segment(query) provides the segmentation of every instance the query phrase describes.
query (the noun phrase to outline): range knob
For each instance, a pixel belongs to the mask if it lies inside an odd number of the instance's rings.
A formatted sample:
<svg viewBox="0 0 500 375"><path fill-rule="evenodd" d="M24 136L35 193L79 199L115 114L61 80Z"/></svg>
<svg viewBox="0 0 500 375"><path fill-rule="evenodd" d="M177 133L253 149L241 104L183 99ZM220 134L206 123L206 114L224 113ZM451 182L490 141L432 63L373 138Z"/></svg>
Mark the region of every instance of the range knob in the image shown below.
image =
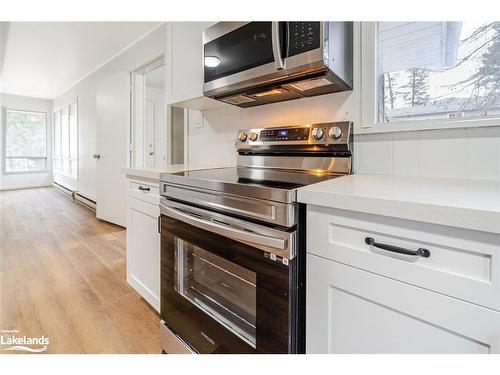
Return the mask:
<svg viewBox="0 0 500 375"><path fill-rule="evenodd" d="M312 131L312 135L315 140L320 140L324 137L325 133L323 129L321 128L314 128Z"/></svg>
<svg viewBox="0 0 500 375"><path fill-rule="evenodd" d="M244 142L247 140L247 134L244 132L240 132L242 133L239 133L238 137L239 141Z"/></svg>
<svg viewBox="0 0 500 375"><path fill-rule="evenodd" d="M337 139L341 137L343 133L342 134L342 130L338 127L335 126L330 128L328 133L331 138Z"/></svg>
<svg viewBox="0 0 500 375"><path fill-rule="evenodd" d="M256 141L258 138L258 134L254 132L251 132L249 138L252 141Z"/></svg>

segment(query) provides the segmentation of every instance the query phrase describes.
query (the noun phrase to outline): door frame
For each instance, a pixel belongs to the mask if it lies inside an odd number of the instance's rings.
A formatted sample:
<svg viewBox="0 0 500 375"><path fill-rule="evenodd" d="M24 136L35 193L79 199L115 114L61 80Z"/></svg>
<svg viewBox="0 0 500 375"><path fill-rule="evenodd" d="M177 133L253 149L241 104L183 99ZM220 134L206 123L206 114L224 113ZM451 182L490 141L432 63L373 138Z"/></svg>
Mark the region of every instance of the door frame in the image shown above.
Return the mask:
<svg viewBox="0 0 500 375"><path fill-rule="evenodd" d="M138 90L140 90L141 97L145 100L145 81L143 77L145 74L166 65L164 53L133 70L129 72L130 98L130 107L129 124L128 139L127 166L132 168L137 153L135 141L135 131L137 123L136 118L138 114L137 105ZM144 123L145 112L143 104L142 118ZM167 110L164 115L168 115ZM144 128L143 130L143 136L144 134Z"/></svg>

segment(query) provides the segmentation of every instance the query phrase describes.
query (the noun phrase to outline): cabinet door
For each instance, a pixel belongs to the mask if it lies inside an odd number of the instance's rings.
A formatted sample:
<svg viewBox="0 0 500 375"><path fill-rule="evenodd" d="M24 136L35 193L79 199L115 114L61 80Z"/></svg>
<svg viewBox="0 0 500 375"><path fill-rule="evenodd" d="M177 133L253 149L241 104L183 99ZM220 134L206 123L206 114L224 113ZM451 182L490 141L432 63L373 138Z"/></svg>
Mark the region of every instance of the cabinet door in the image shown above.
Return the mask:
<svg viewBox="0 0 500 375"><path fill-rule="evenodd" d="M158 221L159 211L158 206L133 198L129 198L128 220L127 233L127 280L142 297L152 305L155 309L159 311L160 302L159 298L160 286L160 236L158 232Z"/></svg>
<svg viewBox="0 0 500 375"><path fill-rule="evenodd" d="M307 254L307 301L306 352L311 353L498 353L500 336L500 313L433 292L416 287L313 255Z"/></svg>
<svg viewBox="0 0 500 375"><path fill-rule="evenodd" d="M202 96L203 77L202 42L202 34L204 30L210 26L213 22L170 22L167 27L167 56L166 60L167 66L167 84L166 89L167 103L174 103Z"/></svg>

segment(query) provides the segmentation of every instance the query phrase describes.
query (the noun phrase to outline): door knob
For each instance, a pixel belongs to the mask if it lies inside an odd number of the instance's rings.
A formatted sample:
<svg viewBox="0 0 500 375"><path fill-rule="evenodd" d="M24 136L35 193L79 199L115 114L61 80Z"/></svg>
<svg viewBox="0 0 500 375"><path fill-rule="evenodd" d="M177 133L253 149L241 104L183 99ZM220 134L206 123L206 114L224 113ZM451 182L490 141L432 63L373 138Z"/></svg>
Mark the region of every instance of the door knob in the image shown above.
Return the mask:
<svg viewBox="0 0 500 375"><path fill-rule="evenodd" d="M93 158L98 159L100 159L100 154L96 153L94 153L93 156Z"/></svg>

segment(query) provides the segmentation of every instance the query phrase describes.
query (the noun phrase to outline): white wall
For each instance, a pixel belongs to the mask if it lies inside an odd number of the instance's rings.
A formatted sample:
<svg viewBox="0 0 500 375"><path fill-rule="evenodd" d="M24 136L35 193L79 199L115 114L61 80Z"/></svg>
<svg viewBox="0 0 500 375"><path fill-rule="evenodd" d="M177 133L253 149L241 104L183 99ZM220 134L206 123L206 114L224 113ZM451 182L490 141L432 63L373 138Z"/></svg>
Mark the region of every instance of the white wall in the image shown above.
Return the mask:
<svg viewBox="0 0 500 375"><path fill-rule="evenodd" d="M75 188L83 195L93 200L97 200L97 184L96 177L98 161L93 158L93 154L98 152L97 147L97 130L96 123L97 119L96 106L96 88L99 81L104 77L125 71L129 72L163 54L165 49L166 33L166 27L163 25L150 33L94 72L54 99L54 109L57 109L78 99L78 109L79 149L78 153L79 161L79 167L78 182ZM128 127L127 123L122 125Z"/></svg>
<svg viewBox="0 0 500 375"><path fill-rule="evenodd" d="M0 174L0 190L18 188L50 185L52 180L52 131L52 100L46 99L21 96L6 94L0 94L1 100L2 111L0 123L0 133L3 137L3 123L4 119L3 108L10 109L33 111L47 112L47 172L26 173L18 174L4 174ZM4 156L2 148L4 143L3 138L0 142L0 155Z"/></svg>

